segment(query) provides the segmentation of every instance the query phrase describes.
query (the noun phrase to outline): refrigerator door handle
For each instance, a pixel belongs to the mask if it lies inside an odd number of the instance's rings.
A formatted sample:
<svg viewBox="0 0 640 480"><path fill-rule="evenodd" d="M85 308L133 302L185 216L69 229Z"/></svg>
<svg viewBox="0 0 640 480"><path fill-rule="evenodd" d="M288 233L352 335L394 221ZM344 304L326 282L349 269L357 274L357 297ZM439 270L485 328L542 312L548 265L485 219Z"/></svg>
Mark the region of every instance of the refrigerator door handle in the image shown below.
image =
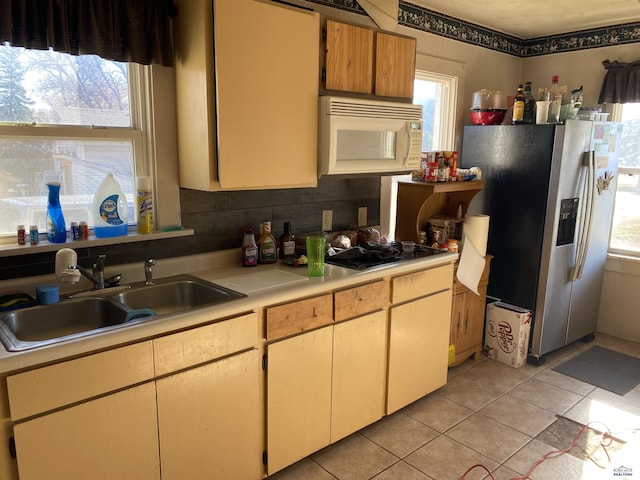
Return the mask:
<svg viewBox="0 0 640 480"><path fill-rule="evenodd" d="M593 213L595 198L595 151L584 152L583 161L587 169L587 177L584 189L585 214L580 237L580 242L577 255L576 265L572 273L572 280L574 281L581 278L586 260L590 241L590 236L593 223Z"/></svg>

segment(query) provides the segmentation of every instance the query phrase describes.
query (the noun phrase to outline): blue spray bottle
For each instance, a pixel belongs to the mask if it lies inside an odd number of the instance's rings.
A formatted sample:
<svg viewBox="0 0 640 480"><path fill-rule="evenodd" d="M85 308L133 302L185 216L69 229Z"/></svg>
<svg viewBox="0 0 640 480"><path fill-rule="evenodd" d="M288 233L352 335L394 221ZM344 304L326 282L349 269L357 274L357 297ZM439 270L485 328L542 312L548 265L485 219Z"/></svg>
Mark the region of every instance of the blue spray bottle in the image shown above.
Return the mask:
<svg viewBox="0 0 640 480"><path fill-rule="evenodd" d="M48 202L46 218L47 230L47 238L50 243L66 243L66 229L65 220L62 211L59 198L60 186L60 182L47 182L48 192Z"/></svg>

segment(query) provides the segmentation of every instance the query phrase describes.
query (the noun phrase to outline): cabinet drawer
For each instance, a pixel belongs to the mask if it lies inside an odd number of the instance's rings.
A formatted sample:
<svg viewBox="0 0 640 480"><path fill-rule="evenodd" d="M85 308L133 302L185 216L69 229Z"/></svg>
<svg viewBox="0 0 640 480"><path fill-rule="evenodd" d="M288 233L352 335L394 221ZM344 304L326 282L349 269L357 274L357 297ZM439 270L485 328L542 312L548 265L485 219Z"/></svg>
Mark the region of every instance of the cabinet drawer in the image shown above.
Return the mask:
<svg viewBox="0 0 640 480"><path fill-rule="evenodd" d="M266 315L266 340L270 341L302 332L308 330L330 324L333 320L333 298L332 294L324 295L287 304L268 308Z"/></svg>
<svg viewBox="0 0 640 480"><path fill-rule="evenodd" d="M40 368L8 377L7 382L11 417L14 421L96 396L154 378L152 345L151 340Z"/></svg>
<svg viewBox="0 0 640 480"><path fill-rule="evenodd" d="M335 317L336 322L359 316L385 308L387 306L389 298L389 290L387 281L377 281L377 282L352 288L334 293Z"/></svg>
<svg viewBox="0 0 640 480"><path fill-rule="evenodd" d="M451 289L453 280L453 263L412 273L400 276L392 279L392 303L395 304L404 302L412 299L421 297L447 289Z"/></svg>
<svg viewBox="0 0 640 480"><path fill-rule="evenodd" d="M153 340L154 348L156 375L162 375L209 361L256 346L260 335L258 313L251 313L246 315L226 320L159 338Z"/></svg>

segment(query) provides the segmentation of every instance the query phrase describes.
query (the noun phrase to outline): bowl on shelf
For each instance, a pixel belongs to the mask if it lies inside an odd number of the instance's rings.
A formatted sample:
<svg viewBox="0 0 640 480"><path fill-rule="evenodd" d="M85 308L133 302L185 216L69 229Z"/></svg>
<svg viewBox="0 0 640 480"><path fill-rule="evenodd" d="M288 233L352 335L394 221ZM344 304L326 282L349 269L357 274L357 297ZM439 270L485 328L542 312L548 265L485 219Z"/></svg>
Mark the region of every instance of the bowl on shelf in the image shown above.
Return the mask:
<svg viewBox="0 0 640 480"><path fill-rule="evenodd" d="M470 113L471 121L474 125L490 125L501 124L505 117L506 109L470 109Z"/></svg>

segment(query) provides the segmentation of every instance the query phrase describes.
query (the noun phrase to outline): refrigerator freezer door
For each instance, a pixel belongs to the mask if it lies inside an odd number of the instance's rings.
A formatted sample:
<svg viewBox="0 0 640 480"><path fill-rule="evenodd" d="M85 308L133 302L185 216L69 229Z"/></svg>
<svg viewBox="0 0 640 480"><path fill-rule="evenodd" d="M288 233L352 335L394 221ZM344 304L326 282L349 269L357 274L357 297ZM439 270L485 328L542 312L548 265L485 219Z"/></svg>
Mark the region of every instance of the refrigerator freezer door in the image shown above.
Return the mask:
<svg viewBox="0 0 640 480"><path fill-rule="evenodd" d="M593 220L582 273L579 278L575 280L572 291L571 307L569 317L569 326L567 332L567 343L574 341L592 333L596 330L600 299L613 212L616 185L615 184L618 167L618 125L614 123L601 123L595 122L593 128L590 149L594 152L595 170L595 177L593 210L592 214ZM607 188L599 191L597 187L598 180L602 181L608 171L613 177Z"/></svg>
<svg viewBox="0 0 640 480"><path fill-rule="evenodd" d="M585 192L587 177L587 169L583 164L584 152L589 150L591 126L590 122L568 122L563 128L565 136L558 138L554 154L545 221L545 225L542 254L540 258L540 274L538 280L538 291L534 316L530 354L537 357L566 345L573 283L571 277L576 260L577 246L582 235L586 211ZM576 228L571 228L574 215Z"/></svg>
<svg viewBox="0 0 640 480"><path fill-rule="evenodd" d="M554 143L558 128L552 125L502 125L498 126L468 126L464 129L461 164L465 168L476 166L480 167L486 180L485 188L477 194L468 209L468 213L490 214L489 236L487 250L493 257L487 296L533 311L535 307L545 222L546 206L551 175L551 161Z"/></svg>

